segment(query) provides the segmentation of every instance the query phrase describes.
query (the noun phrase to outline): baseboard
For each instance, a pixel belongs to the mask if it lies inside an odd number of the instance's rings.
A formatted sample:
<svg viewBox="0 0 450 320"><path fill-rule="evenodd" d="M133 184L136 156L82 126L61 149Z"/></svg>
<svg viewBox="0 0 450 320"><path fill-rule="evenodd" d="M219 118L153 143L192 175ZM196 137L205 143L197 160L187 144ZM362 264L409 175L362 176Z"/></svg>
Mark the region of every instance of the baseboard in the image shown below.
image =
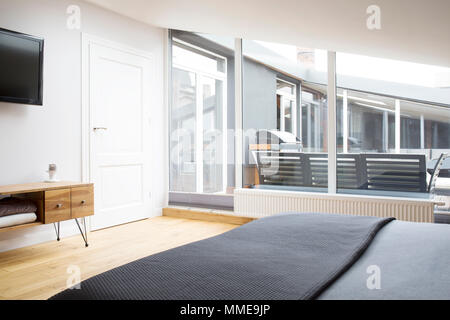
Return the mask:
<svg viewBox="0 0 450 320"><path fill-rule="evenodd" d="M198 220L213 222L227 223L229 224L242 225L255 220L255 218L247 217L242 217L224 213L224 211L211 210L205 209L196 208L172 207L163 208L163 216L180 218Z"/></svg>

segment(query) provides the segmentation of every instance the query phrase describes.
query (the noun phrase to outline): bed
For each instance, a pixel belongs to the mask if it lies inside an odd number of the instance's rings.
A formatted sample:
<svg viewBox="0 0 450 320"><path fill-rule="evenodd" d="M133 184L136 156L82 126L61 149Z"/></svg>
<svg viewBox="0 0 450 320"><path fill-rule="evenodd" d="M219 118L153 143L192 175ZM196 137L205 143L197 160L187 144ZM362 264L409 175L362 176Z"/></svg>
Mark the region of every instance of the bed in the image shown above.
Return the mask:
<svg viewBox="0 0 450 320"><path fill-rule="evenodd" d="M82 282L81 289L68 289L50 298L54 300L116 300L129 299L148 300L275 300L322 299L450 299L450 227L446 225L410 223L383 218L313 213L287 213L257 220L218 236L179 247L144 258L95 276ZM374 275L366 272L370 266L379 268L379 287L373 288L367 285L367 279Z"/></svg>
<svg viewBox="0 0 450 320"><path fill-rule="evenodd" d="M450 300L450 225L445 224L417 223L401 221L392 221L381 230L359 260L321 295L319 299L408 299L430 299L437 300L441 299ZM367 268L371 265L378 265L381 271L381 289L368 290L365 284L368 277Z"/></svg>

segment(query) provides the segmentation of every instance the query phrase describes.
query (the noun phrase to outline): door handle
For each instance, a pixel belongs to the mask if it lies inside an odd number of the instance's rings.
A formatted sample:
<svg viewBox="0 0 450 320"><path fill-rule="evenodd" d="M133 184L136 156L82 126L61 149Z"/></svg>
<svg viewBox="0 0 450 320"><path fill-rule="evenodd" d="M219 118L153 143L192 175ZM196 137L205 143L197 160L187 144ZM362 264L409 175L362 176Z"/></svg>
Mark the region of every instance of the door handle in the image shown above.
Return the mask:
<svg viewBox="0 0 450 320"><path fill-rule="evenodd" d="M109 128L103 127L94 127L93 129L94 131L101 130L106 130Z"/></svg>

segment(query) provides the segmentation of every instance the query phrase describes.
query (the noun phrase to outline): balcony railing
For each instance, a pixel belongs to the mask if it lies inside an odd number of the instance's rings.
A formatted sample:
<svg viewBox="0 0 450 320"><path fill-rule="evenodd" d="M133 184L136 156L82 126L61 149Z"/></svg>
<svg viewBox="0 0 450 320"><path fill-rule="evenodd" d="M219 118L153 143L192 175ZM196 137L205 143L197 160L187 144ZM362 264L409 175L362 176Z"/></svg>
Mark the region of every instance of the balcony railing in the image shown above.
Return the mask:
<svg viewBox="0 0 450 320"><path fill-rule="evenodd" d="M426 156L422 154L395 154L373 153L349 153L337 155L337 185L339 189L365 190L403 192L428 193L431 180L427 183L427 173ZM316 188L326 188L328 184L328 155L323 153L285 152L264 150L266 151L252 151L257 164L259 180L259 185ZM438 171L441 166L437 166Z"/></svg>

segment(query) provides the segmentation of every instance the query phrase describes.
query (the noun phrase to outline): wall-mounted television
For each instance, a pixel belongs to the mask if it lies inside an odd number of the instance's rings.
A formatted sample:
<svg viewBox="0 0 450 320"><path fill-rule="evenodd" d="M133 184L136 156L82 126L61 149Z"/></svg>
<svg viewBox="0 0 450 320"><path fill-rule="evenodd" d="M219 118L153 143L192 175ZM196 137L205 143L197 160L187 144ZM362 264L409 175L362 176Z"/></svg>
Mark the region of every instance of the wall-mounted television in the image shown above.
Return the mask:
<svg viewBox="0 0 450 320"><path fill-rule="evenodd" d="M43 105L43 60L44 40L36 37L0 28L0 101L10 102L24 104L39 105Z"/></svg>

